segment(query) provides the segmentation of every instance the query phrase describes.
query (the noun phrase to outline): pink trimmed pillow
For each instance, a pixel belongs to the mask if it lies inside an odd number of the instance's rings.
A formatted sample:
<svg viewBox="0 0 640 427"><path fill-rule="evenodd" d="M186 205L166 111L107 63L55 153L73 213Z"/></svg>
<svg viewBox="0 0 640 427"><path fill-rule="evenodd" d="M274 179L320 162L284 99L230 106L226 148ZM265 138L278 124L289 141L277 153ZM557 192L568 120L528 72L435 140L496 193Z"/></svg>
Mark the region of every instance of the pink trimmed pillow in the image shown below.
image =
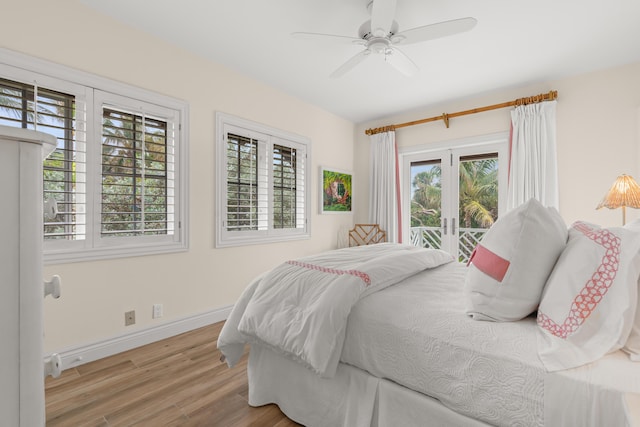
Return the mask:
<svg viewBox="0 0 640 427"><path fill-rule="evenodd" d="M546 285L538 311L537 322L541 331L538 348L540 358L548 371L567 369L590 363L624 346L631 331L637 303L638 278L640 274L640 234L620 227L604 228L582 222L575 222L569 231L569 240Z"/></svg>
<svg viewBox="0 0 640 427"><path fill-rule="evenodd" d="M637 303L635 319L633 323L631 332L623 349L627 353L628 353L631 360L635 362L640 362L640 279L638 285L638 303ZM640 218L624 226L624 228L640 233Z"/></svg>
<svg viewBox="0 0 640 427"><path fill-rule="evenodd" d="M543 207L536 199L532 199L504 215L490 228L476 248L471 257L465 285L465 293L467 301L467 314L478 320L505 321L520 320L535 311L538 306L545 283L566 244L567 238L567 227L556 209Z"/></svg>

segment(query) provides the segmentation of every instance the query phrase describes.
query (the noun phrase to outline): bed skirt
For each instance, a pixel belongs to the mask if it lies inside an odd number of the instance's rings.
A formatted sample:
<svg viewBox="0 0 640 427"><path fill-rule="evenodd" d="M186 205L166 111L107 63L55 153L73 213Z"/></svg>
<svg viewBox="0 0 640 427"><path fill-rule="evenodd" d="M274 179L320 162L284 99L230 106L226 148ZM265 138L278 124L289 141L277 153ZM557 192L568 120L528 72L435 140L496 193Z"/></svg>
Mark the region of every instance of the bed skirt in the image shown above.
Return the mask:
<svg viewBox="0 0 640 427"><path fill-rule="evenodd" d="M340 362L336 375L332 378L321 378L300 364L285 358L264 347L254 344L251 348L247 370L249 385L249 405L260 406L272 403L277 404L287 417L308 427L340 427L437 426L455 426L476 427L489 425L455 412L444 406L437 400L399 385L391 381L377 378L360 369Z"/></svg>

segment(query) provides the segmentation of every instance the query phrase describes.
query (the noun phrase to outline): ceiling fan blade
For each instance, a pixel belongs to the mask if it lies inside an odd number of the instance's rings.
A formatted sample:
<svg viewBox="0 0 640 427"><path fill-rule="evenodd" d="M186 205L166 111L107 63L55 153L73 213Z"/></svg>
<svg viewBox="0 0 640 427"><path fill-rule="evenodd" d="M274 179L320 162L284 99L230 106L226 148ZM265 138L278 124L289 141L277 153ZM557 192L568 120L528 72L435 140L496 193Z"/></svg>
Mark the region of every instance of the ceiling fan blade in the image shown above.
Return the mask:
<svg viewBox="0 0 640 427"><path fill-rule="evenodd" d="M460 33L471 30L477 24L477 20L471 17L467 17L428 25L415 28L400 32L391 37L392 44L407 44L431 40Z"/></svg>
<svg viewBox="0 0 640 427"><path fill-rule="evenodd" d="M372 2L371 17L371 34L375 37L386 37L389 33L395 16L396 8L396 0L375 0Z"/></svg>
<svg viewBox="0 0 640 427"><path fill-rule="evenodd" d="M369 56L371 52L368 48L360 52L352 57L348 60L342 65L333 72L330 76L332 78L336 78L340 77L352 69L361 62Z"/></svg>
<svg viewBox="0 0 640 427"><path fill-rule="evenodd" d="M295 32L290 34L292 37L297 39L320 40L330 40L348 44L358 44L363 45L367 42L365 40L348 36L318 33L302 32Z"/></svg>
<svg viewBox="0 0 640 427"><path fill-rule="evenodd" d="M418 66L403 52L396 48L391 48L390 52L385 54L385 61L391 65L403 74L407 76L411 76L417 73L419 70Z"/></svg>

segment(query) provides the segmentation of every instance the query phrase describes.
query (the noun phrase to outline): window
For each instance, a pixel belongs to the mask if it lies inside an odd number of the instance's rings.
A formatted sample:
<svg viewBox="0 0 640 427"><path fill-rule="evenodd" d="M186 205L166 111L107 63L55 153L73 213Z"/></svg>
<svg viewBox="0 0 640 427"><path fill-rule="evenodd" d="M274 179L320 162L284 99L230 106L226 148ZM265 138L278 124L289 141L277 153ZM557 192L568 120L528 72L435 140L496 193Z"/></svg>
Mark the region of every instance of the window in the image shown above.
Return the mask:
<svg viewBox="0 0 640 427"><path fill-rule="evenodd" d="M75 131L78 126L76 119L76 97L72 94L59 92L27 84L0 78L0 124L10 126L36 130L55 135L58 140L58 147L43 163L43 180L44 200L56 200L59 214L55 218L45 219L44 232L45 239L84 239L86 217L77 201L83 199L85 177L84 172L84 144L74 139Z"/></svg>
<svg viewBox="0 0 640 427"><path fill-rule="evenodd" d="M135 113L107 108L103 108L102 139L102 164L101 237L110 237L166 234L173 231L172 222L168 220L174 208L167 191L172 185L167 175L168 168L171 164L167 155L167 122Z"/></svg>
<svg viewBox="0 0 640 427"><path fill-rule="evenodd" d="M107 246L111 241L145 237L147 241L171 240L180 225L176 220L176 136L178 118L174 110L138 101L133 102L125 97L99 91L95 94L95 101L101 112L100 140L101 144L100 158L101 172L100 190L101 198L95 209L100 211L100 237Z"/></svg>
<svg viewBox="0 0 640 427"><path fill-rule="evenodd" d="M310 208L308 189L309 182L308 171L310 143L307 139L222 113L217 113L217 139L218 177L217 186L216 245L220 247L262 243L308 238L310 234L308 213Z"/></svg>
<svg viewBox="0 0 640 427"><path fill-rule="evenodd" d="M44 219L44 262L66 262L177 251L186 249L186 183L183 166L186 156L186 132L181 124L187 120L187 108L183 102L10 52L8 59L14 59L21 67L0 62L0 125L33 129L55 135L58 141L56 150L43 162L43 199L57 201L58 216Z"/></svg>
<svg viewBox="0 0 640 427"><path fill-rule="evenodd" d="M500 134L457 143L448 143L444 146L425 149L414 149L403 153L403 210L409 217L405 223L409 225L403 232L403 241L408 241L417 246L441 249L449 252L461 262L467 262L475 246L493 223L503 211L506 200L507 176L507 136Z"/></svg>

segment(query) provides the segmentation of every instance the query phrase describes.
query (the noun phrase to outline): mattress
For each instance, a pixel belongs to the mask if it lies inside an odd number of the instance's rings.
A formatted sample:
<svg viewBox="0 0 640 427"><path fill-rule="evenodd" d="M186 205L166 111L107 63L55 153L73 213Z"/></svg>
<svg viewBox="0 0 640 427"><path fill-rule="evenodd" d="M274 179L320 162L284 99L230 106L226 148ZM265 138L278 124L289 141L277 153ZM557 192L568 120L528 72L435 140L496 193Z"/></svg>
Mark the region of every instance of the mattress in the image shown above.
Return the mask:
<svg viewBox="0 0 640 427"><path fill-rule="evenodd" d="M377 377L384 378L415 391L431 396L458 413L497 426L532 426L544 424L544 392L545 370L537 355L535 318L528 318L518 322L488 322L473 320L465 314L465 300L462 293L466 266L455 262L416 274L399 284L366 297L356 304L350 314L341 361L368 372Z"/></svg>

